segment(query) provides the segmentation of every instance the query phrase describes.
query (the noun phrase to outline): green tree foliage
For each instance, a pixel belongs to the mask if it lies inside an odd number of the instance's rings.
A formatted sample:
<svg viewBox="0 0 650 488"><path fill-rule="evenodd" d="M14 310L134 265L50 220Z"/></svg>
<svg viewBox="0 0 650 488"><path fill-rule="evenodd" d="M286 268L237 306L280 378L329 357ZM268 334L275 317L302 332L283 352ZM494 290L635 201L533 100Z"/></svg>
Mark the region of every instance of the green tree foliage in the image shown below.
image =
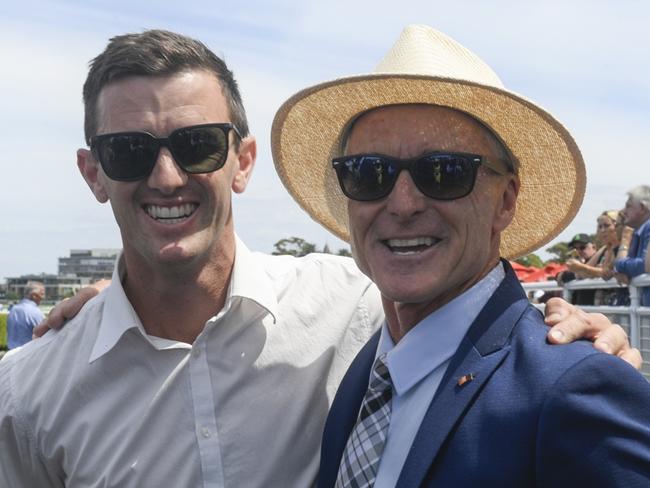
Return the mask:
<svg viewBox="0 0 650 488"><path fill-rule="evenodd" d="M324 246L322 250L318 250L315 244L298 237L293 236L293 237L282 239L274 244L274 248L273 255L290 255L300 257L315 252L320 252L328 254L335 254L341 256L351 257L351 253L348 249L342 248L335 252L335 253L331 251L327 243Z"/></svg>
<svg viewBox="0 0 650 488"><path fill-rule="evenodd" d="M516 259L515 262L516 262L524 266L531 267L540 268L544 267L545 263L538 255L532 253L525 256Z"/></svg>
<svg viewBox="0 0 650 488"><path fill-rule="evenodd" d="M316 247L315 244L308 242L301 238L295 236L288 238L282 239L274 244L275 251L272 252L273 255L290 255L298 257L303 256L316 251Z"/></svg>
<svg viewBox="0 0 650 488"><path fill-rule="evenodd" d="M564 263L571 257L570 253L571 249L569 247L567 242L559 242L546 249L548 253L555 256L549 261L560 263Z"/></svg>

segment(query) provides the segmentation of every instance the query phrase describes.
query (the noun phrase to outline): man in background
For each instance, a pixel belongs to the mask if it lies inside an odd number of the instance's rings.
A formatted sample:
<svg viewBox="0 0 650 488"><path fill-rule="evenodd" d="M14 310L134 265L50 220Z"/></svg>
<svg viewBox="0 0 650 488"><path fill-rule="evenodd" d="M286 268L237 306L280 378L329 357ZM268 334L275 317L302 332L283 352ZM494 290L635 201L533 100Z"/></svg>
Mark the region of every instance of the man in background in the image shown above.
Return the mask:
<svg viewBox="0 0 650 488"><path fill-rule="evenodd" d="M7 319L8 349L13 349L23 345L32 340L33 328L43 320L44 315L38 307L45 296L45 288L43 283L36 281L28 281L25 286L22 300L17 304L12 307Z"/></svg>
<svg viewBox="0 0 650 488"><path fill-rule="evenodd" d="M614 269L618 273L617 280L628 282L632 278L646 272L646 265L647 255L650 244L650 185L640 185L629 190L624 211L624 224L635 229L634 231L627 257L618 259L614 262ZM650 306L650 287L642 287L641 305Z"/></svg>
<svg viewBox="0 0 650 488"><path fill-rule="evenodd" d="M596 264L589 261L595 256L597 250L589 235L582 233L575 235L569 243L569 247L573 256L566 261L568 269L559 273L556 278L559 285L563 285L573 280L585 278L587 276L581 276L577 264ZM576 290L572 295L572 303L582 305L593 305L594 302L595 290Z"/></svg>
<svg viewBox="0 0 650 488"><path fill-rule="evenodd" d="M589 235L583 233L579 233L572 238L568 245L571 257L566 262L567 266L569 269L558 274L556 278L559 284L562 285L577 278L578 279L582 278L573 268L574 263L579 263L586 264L595 254L597 250Z"/></svg>
<svg viewBox="0 0 650 488"><path fill-rule="evenodd" d="M595 254L597 250L591 238L588 234L580 233L575 235L569 243L569 247L575 251L577 255L580 262L585 263Z"/></svg>

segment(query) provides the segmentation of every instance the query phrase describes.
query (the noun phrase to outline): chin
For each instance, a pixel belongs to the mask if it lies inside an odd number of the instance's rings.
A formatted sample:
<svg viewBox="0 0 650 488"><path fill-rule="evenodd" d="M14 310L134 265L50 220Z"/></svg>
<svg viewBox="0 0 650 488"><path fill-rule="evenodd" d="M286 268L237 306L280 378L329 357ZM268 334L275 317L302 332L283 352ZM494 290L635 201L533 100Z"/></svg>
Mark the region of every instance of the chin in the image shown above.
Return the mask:
<svg viewBox="0 0 650 488"><path fill-rule="evenodd" d="M173 243L160 248L157 254L158 261L165 264L182 264L190 262L195 258L197 253L178 243Z"/></svg>
<svg viewBox="0 0 650 488"><path fill-rule="evenodd" d="M415 304L433 301L440 293L435 292L440 288L437 284L422 284L415 287L413 281L405 283L391 283L389 287L381 283L377 284L384 296L393 302Z"/></svg>

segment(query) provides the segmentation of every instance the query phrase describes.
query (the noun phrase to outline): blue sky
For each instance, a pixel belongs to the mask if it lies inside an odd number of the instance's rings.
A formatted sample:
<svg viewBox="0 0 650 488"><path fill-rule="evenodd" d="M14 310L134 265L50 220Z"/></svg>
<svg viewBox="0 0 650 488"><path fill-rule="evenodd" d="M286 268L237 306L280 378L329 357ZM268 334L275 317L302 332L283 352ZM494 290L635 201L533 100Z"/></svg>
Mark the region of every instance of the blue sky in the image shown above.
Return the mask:
<svg viewBox="0 0 650 488"><path fill-rule="evenodd" d="M252 249L270 252L276 240L295 235L335 249L344 245L310 220L285 193L274 172L269 145L270 124L276 109L293 93L306 86L332 78L371 71L408 23L427 23L448 34L482 57L500 76L506 87L531 99L555 115L574 134L587 164L587 192L581 212L558 240L567 240L575 232L594 232L596 216L605 209L622 207L629 187L650 182L648 167L650 150L650 36L646 25L650 15L650 1L471 1L403 0L399 2L381 0L302 2L292 0L235 2L231 1L52 1L3 2L0 8L1 109L0 136L3 150L0 157L0 278L35 272L56 272L57 257L67 255L70 249L122 246L109 206L97 204L75 168L75 150L83 145L81 89L89 60L102 50L110 36L151 28L171 29L199 39L225 58L240 82L251 128L259 143L259 157L253 179L245 194L233 198L237 231Z"/></svg>

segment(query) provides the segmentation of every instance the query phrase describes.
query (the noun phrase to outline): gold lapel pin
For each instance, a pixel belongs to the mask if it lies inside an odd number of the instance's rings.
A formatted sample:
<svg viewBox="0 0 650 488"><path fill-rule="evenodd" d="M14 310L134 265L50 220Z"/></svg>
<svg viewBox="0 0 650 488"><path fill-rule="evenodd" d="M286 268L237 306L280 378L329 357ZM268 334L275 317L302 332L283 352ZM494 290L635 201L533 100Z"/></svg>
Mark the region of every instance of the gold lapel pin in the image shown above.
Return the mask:
<svg viewBox="0 0 650 488"><path fill-rule="evenodd" d="M474 373L469 373L458 378L457 383L458 386L463 386L468 383L472 381L475 377Z"/></svg>

